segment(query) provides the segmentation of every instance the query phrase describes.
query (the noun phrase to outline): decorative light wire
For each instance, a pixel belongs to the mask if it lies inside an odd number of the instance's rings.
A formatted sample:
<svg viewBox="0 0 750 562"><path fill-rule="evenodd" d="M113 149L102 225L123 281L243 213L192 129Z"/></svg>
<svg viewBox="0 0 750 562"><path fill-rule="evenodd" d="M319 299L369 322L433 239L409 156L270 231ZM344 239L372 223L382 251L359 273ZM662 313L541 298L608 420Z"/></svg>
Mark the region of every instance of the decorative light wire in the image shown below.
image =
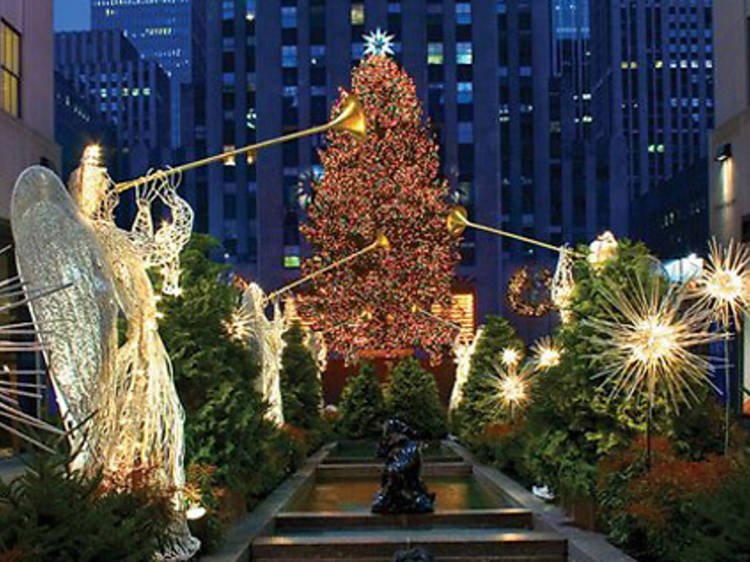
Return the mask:
<svg viewBox="0 0 750 562"><path fill-rule="evenodd" d="M572 253L566 251L560 252L555 272L552 281L550 292L551 300L560 313L561 321L566 324L571 318L572 314L571 307L575 285L573 275L573 268L574 262Z"/></svg>
<svg viewBox="0 0 750 562"><path fill-rule="evenodd" d="M449 411L454 411L459 405L463 398L463 388L467 381L469 376L472 358L476 350L477 345L483 334L484 328L480 326L473 338L469 341L459 333L453 345L454 360L456 367L454 382L449 403Z"/></svg>
<svg viewBox="0 0 750 562"><path fill-rule="evenodd" d="M534 356L534 364L538 370L547 370L560 364L562 352L562 348L557 345L550 336L544 336L537 340L532 347L532 352Z"/></svg>

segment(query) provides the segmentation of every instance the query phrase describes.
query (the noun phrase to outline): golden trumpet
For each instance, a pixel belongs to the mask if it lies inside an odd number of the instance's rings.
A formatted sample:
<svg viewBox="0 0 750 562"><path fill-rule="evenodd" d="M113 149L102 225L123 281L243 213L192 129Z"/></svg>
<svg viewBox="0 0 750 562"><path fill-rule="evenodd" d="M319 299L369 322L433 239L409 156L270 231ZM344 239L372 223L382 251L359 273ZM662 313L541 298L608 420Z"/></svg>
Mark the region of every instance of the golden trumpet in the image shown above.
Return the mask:
<svg viewBox="0 0 750 562"><path fill-rule="evenodd" d="M289 284L269 294L266 298L267 303L277 298L281 295L325 273L376 249L383 249L388 252L391 249L390 242L386 235L381 232L376 237L375 241L363 248L346 257L336 261Z"/></svg>
<svg viewBox="0 0 750 562"><path fill-rule="evenodd" d="M254 155L258 150L307 136L327 131L332 129L346 131L359 140L363 140L367 135L366 118L362 107L355 95L348 95L344 101L339 115L326 124L299 131L251 145L208 157L172 168L157 171L139 178L115 184L116 191L120 193L132 188L154 180L159 180L185 171L244 154Z"/></svg>
<svg viewBox="0 0 750 562"><path fill-rule="evenodd" d="M581 258L585 256L568 248L555 246L551 244L535 239L510 232L478 224L468 220L468 212L463 206L454 206L448 215L446 223L449 233L455 237L461 236L467 227L470 227L504 237L508 237L514 239L561 253L566 252L576 257Z"/></svg>

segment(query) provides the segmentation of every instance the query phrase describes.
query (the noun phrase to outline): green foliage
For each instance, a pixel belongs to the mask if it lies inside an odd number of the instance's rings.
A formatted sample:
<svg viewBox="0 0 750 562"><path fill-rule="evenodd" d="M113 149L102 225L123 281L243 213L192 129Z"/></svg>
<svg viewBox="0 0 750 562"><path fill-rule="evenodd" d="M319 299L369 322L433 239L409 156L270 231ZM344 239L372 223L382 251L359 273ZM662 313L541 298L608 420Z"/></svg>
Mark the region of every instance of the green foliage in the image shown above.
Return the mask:
<svg viewBox="0 0 750 562"><path fill-rule="evenodd" d="M555 336L564 350L559 366L539 375L529 413L529 432L537 443L529 446L527 462L530 471L558 492L587 495L593 493L596 463L611 451L627 446L634 434L645 431L646 405L644 398L625 399L622 395L613 398L595 377L599 371L594 350L587 339L590 328L580 320L590 318L610 318L602 291L605 283L623 286L638 278L646 287L655 280L645 246L622 240L619 244L617 257L609 261L602 272L596 273L585 260L576 260L574 274L576 283L572 307L574 318L570 323L562 325ZM655 404L655 432L665 433L668 424L662 399Z"/></svg>
<svg viewBox="0 0 750 562"><path fill-rule="evenodd" d="M337 430L346 437L354 439L380 437L382 426L386 416L384 400L382 390L379 382L375 375L374 367L368 363L361 363L358 374L349 379L342 393L339 404L339 416L337 424Z"/></svg>
<svg viewBox="0 0 750 562"><path fill-rule="evenodd" d="M295 322L283 336L286 343L282 356L281 389L282 393L284 417L286 422L298 428L307 429L312 429L320 427L321 417L319 412L321 400L321 390L317 366L314 358L303 342L304 334L299 322Z"/></svg>
<svg viewBox="0 0 750 562"><path fill-rule="evenodd" d="M19 562L34 561L77 562L97 561L128 562L151 562L159 548L169 541L168 525L171 512L170 498L144 485L124 491L105 491L102 486L102 477L87 478L77 473L67 471L64 460L53 457L38 457L33 459L29 470L9 484L0 483L0 559L6 554L15 553Z"/></svg>
<svg viewBox="0 0 750 562"><path fill-rule="evenodd" d="M397 417L411 426L423 437L429 439L442 438L447 432L446 413L441 401L434 376L422 368L417 360L413 358L400 361L390 374L385 396L387 415L391 417Z"/></svg>
<svg viewBox="0 0 750 562"><path fill-rule="evenodd" d="M195 234L182 254L182 296L163 298L161 309L165 313L159 328L173 363L175 382L186 413L186 463L215 465L217 482L230 488L240 489L248 496L264 493L263 470L267 454L264 450L276 430L263 418L265 407L252 384L259 372L253 354L244 346L228 337L224 324L236 306L238 295L237 289L219 281L227 266L210 261L207 255L217 242L208 236Z"/></svg>
<svg viewBox="0 0 750 562"><path fill-rule="evenodd" d="M683 529L685 536L684 544L674 556L674 561L700 561L743 562L750 559L750 500L750 486L748 482L749 474L745 471L726 480L719 490L710 494L702 494L689 508Z"/></svg>
<svg viewBox="0 0 750 562"><path fill-rule="evenodd" d="M464 387L462 400L452 417L452 423L455 431L463 440L469 440L480 435L486 426L500 421L493 413L485 407L487 392L486 379L487 375L494 372L493 363L497 361L498 355L505 347L515 347L519 350L523 349L523 344L509 322L502 317L491 315L487 317L482 335L477 343L476 351L472 357L469 375Z"/></svg>

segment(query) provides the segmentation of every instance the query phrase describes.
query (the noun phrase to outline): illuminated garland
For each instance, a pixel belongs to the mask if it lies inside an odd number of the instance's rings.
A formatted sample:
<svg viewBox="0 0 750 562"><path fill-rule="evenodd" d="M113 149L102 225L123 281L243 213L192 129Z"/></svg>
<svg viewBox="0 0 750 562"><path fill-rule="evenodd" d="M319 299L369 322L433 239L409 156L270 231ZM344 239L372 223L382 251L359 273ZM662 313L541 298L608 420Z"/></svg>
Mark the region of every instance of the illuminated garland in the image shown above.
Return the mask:
<svg viewBox="0 0 750 562"><path fill-rule="evenodd" d="M548 314L554 305L549 296L549 290L552 284L552 274L546 267L532 272L528 266L523 266L513 273L508 283L507 299L510 306L515 313L527 317L540 317ZM546 294L540 298L535 298L535 295Z"/></svg>

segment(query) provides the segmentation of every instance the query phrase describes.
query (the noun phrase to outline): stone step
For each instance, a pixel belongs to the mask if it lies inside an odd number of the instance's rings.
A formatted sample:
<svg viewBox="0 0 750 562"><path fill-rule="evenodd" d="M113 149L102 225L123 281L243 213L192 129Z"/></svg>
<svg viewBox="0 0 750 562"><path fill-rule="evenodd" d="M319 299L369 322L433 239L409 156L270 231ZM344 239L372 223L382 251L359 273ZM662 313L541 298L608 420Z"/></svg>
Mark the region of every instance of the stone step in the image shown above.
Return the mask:
<svg viewBox="0 0 750 562"><path fill-rule="evenodd" d="M555 534L525 531L471 529L449 529L371 531L335 531L303 533L290 533L259 537L252 543L252 561L296 561L307 559L317 562L364 561L389 561L397 550L424 547L435 556L438 562L478 561L517 562L523 561L565 562L567 558L567 542Z"/></svg>
<svg viewBox="0 0 750 562"><path fill-rule="evenodd" d="M367 513L311 512L288 512L277 515L274 520L275 533L286 533L298 531L333 529L359 529L438 528L453 527L503 529L531 529L533 525L531 510L521 508L504 508L502 509L483 509L452 511L444 511L428 514L383 515Z"/></svg>
<svg viewBox="0 0 750 562"><path fill-rule="evenodd" d="M378 479L383 469L382 463L378 464L368 463L353 463L351 464L329 464L319 465L316 470L316 477L323 479L328 478L373 478ZM472 474L473 469L471 464L464 462L455 462L433 463L428 462L423 464L421 474L423 477L428 476L462 476Z"/></svg>
<svg viewBox="0 0 750 562"><path fill-rule="evenodd" d="M331 457L327 457L322 460L322 464L326 465L335 464L378 464L382 466L383 461L374 457L370 457L354 456L350 457L344 456L335 456ZM428 456L424 456L422 460L426 463L436 463L461 462L462 458L457 455L432 455Z"/></svg>

